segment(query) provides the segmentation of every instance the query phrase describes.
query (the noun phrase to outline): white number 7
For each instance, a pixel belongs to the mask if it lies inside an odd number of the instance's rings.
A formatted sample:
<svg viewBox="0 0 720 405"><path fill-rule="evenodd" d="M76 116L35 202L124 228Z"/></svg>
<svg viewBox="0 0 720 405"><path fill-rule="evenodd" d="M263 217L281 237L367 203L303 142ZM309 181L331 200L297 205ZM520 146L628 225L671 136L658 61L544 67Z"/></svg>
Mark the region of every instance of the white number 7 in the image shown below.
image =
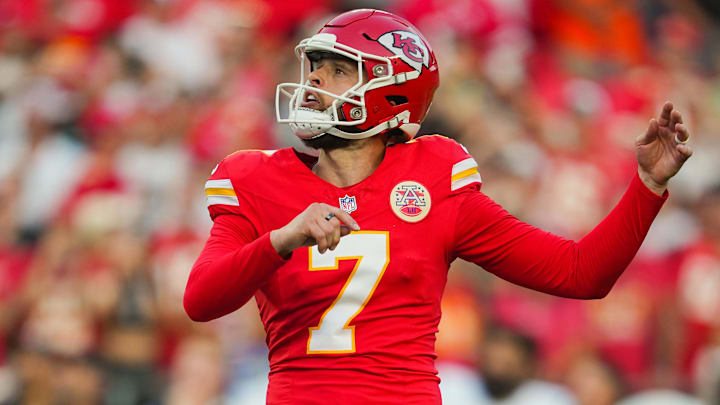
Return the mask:
<svg viewBox="0 0 720 405"><path fill-rule="evenodd" d="M354 268L347 281L334 301L323 314L318 325L309 329L310 333L307 348L307 354L334 353L352 353L356 352L355 339L355 327L348 324L359 314L369 300L383 275L389 261L389 234L385 231L358 231L343 237L333 252L329 250L321 255L316 246L311 246L309 253L309 271L338 269L340 260L357 260Z"/></svg>

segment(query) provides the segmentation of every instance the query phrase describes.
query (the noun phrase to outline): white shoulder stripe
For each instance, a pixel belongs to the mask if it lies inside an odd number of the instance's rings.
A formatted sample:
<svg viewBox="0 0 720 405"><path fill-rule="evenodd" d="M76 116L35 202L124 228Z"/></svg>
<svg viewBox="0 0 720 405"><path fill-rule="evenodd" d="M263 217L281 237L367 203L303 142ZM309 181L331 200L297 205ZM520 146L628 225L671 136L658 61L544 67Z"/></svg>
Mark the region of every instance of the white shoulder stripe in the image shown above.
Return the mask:
<svg viewBox="0 0 720 405"><path fill-rule="evenodd" d="M205 185L205 188L208 189L218 188L223 189L233 189L232 183L231 183L230 179L219 179L217 180L208 180Z"/></svg>
<svg viewBox="0 0 720 405"><path fill-rule="evenodd" d="M477 162L471 157L468 158L463 160L453 165L452 172L451 176L453 176L459 173L477 166Z"/></svg>
<svg viewBox="0 0 720 405"><path fill-rule="evenodd" d="M217 195L211 195L207 197L207 206L218 204L223 205L239 206L239 202L237 196Z"/></svg>
<svg viewBox="0 0 720 405"><path fill-rule="evenodd" d="M451 183L451 191L457 190L467 185L474 183L482 183L482 180L480 174L476 173L458 180Z"/></svg>

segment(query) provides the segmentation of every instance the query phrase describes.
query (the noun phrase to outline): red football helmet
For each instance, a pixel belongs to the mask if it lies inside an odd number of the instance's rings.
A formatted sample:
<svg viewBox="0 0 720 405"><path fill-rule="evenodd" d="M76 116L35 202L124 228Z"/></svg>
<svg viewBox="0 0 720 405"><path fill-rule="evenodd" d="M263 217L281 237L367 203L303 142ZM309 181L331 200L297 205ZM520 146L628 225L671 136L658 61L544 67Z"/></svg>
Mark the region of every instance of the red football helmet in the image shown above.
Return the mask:
<svg viewBox="0 0 720 405"><path fill-rule="evenodd" d="M435 91L439 84L439 73L436 59L428 41L414 26L404 19L388 12L370 9L360 9L344 13L331 20L312 37L302 40L294 50L301 62L301 79L299 83L283 83L278 85L276 93L276 111L278 122L289 124L297 136L308 140L326 133L349 139L360 139L369 137L397 127L410 139L415 136L430 106ZM310 68L307 54L316 51L332 52L358 62L358 82L343 94L335 94L311 86L307 78ZM309 91L326 94L335 98L331 106L323 112L300 106ZM290 97L286 118L281 118L280 95Z"/></svg>

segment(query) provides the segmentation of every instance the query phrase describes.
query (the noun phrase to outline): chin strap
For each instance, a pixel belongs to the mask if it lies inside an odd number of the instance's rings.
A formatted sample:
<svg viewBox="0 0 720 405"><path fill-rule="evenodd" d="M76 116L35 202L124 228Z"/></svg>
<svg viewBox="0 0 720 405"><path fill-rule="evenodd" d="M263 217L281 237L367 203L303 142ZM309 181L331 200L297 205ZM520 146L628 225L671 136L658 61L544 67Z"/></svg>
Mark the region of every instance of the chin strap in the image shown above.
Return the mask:
<svg viewBox="0 0 720 405"><path fill-rule="evenodd" d="M404 124L409 123L410 111L405 110L389 120L381 123L374 127L365 131L357 133L342 131L336 126L327 130L326 133L347 139L364 139L378 134L385 131L400 127Z"/></svg>

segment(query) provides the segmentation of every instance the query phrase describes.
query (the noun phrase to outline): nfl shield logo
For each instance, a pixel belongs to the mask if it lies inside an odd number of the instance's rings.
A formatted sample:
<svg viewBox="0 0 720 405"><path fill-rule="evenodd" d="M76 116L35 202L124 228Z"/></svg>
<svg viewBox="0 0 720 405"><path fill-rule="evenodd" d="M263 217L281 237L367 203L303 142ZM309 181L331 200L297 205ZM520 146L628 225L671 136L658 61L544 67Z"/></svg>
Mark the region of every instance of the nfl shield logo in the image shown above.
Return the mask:
<svg viewBox="0 0 720 405"><path fill-rule="evenodd" d="M339 205L340 209L348 213L351 213L357 209L356 199L355 196L348 196L346 193L345 197L339 198Z"/></svg>

